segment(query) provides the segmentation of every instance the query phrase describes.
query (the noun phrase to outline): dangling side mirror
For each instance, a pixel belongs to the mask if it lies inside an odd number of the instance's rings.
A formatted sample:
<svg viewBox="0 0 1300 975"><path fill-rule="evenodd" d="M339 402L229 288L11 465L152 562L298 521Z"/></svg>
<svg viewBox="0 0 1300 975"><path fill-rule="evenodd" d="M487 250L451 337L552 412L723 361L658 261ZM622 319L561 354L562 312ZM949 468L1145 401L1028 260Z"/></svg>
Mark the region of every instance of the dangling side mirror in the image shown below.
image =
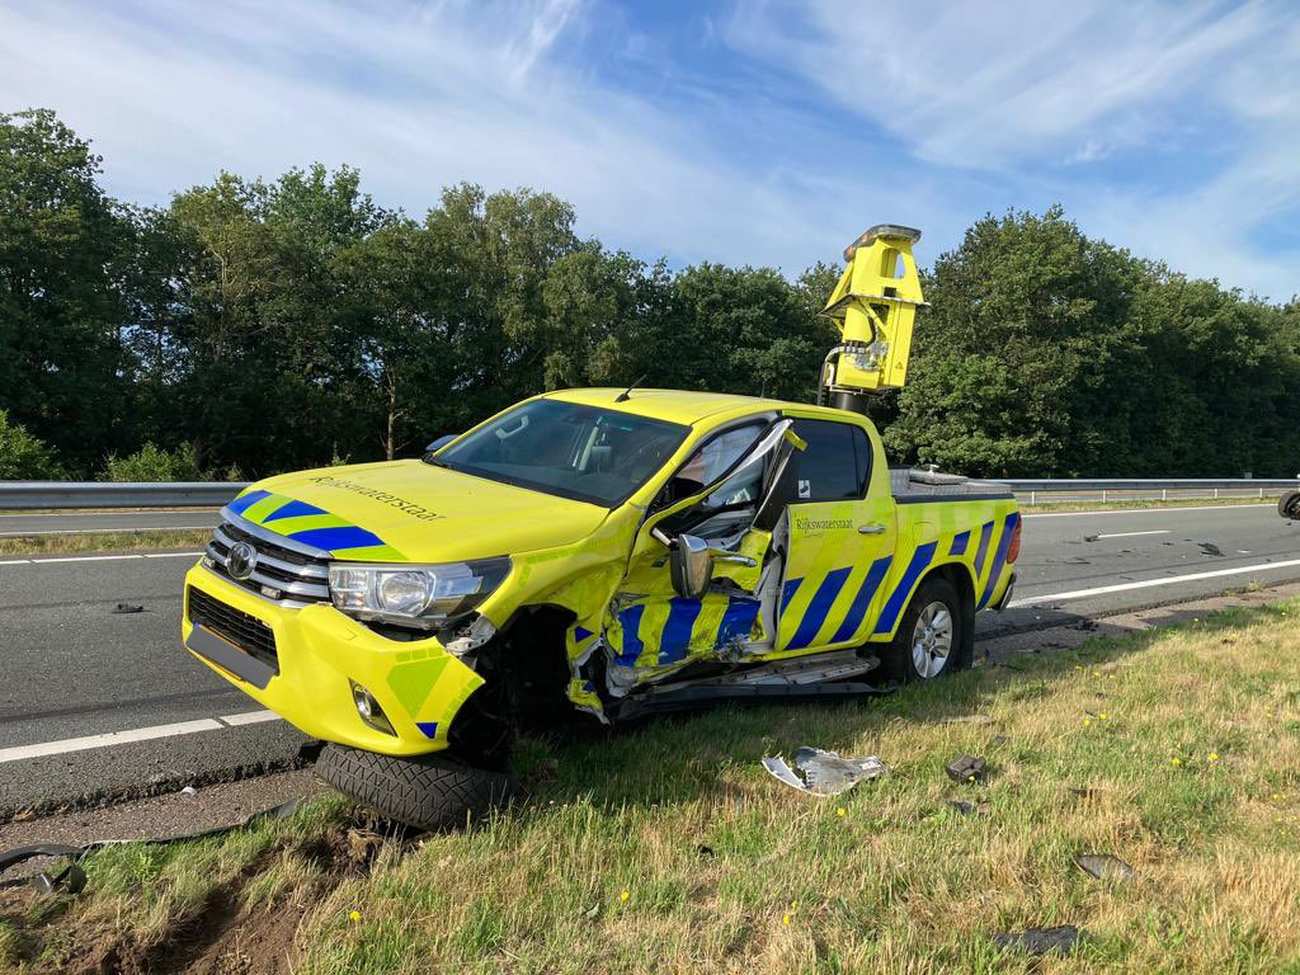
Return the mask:
<svg viewBox="0 0 1300 975"><path fill-rule="evenodd" d="M708 542L696 536L684 534L677 536L670 552L670 574L673 587L677 594L685 598L700 599L707 590L712 579L713 561Z"/></svg>
<svg viewBox="0 0 1300 975"><path fill-rule="evenodd" d="M699 599L707 592L712 580L714 561L737 563L752 567L757 564L754 558L710 546L704 539L688 534L679 534L673 542L670 552L670 575L675 592L684 598Z"/></svg>

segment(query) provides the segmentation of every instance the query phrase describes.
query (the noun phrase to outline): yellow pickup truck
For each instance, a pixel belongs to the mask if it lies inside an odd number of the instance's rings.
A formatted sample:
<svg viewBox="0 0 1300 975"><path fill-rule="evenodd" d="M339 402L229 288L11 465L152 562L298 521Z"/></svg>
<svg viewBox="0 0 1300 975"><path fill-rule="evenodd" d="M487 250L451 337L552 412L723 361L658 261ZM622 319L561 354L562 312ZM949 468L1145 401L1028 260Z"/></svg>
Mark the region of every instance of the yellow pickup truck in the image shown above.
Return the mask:
<svg viewBox="0 0 1300 975"><path fill-rule="evenodd" d="M1021 521L1012 495L998 485L888 467L877 429L854 405L871 389L888 384L904 309L922 306L903 227L855 243L892 284L853 282L854 260L827 308L846 338L827 360L822 386L837 405L813 405L733 395L637 388L561 390L525 400L415 459L286 474L252 485L226 507L207 551L186 576L182 637L188 651L307 734L327 742L317 768L336 787L398 819L426 828L455 823L510 792L509 751L514 732L580 710L605 723L720 700L871 693L890 681L931 680L971 662L974 614L1010 599ZM856 305L867 305L867 335L855 340L844 322Z"/></svg>

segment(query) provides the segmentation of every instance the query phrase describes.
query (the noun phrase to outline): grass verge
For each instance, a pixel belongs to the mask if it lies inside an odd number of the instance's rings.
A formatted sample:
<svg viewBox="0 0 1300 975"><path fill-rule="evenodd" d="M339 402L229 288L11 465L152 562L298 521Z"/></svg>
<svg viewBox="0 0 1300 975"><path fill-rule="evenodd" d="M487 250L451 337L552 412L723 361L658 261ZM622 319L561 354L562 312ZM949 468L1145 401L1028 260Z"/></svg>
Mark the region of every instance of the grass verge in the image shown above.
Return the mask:
<svg viewBox="0 0 1300 975"><path fill-rule="evenodd" d="M1277 505L1279 496L1261 498L1256 497L1238 498L1192 498L1163 501L1158 499L1139 499L1107 501L1088 501L1028 504L1022 504L1020 510L1025 513L1035 514L1056 512L1063 513L1116 510L1139 510L1215 506L1229 507L1242 506Z"/></svg>
<svg viewBox="0 0 1300 975"><path fill-rule="evenodd" d="M186 530L87 533L20 536L0 538L0 557L34 557L45 555L88 553L110 553L149 550L201 550L213 536L210 529Z"/></svg>
<svg viewBox="0 0 1300 975"><path fill-rule="evenodd" d="M1027 656L1012 667L986 667L869 702L728 709L655 722L598 740L528 741L519 762L530 797L475 829L427 837L406 851L360 830L342 800L324 799L287 821L268 821L226 837L168 847L122 846L87 859L88 889L81 897L42 902L0 891L0 940L21 972L102 965L105 957L149 970L355 972L949 972L1272 972L1300 970L1300 689L1300 602L1259 609L1229 611L1184 628L1092 641L1077 651ZM807 798L769 778L757 760L805 744L883 758L892 771L838 799ZM1086 932L1074 953L1034 961L992 942L992 932L1069 923ZM1072 864L1084 852L1115 854L1134 867L1131 880L1095 880ZM991 771L986 784L949 782L943 766L959 752L985 756Z"/></svg>

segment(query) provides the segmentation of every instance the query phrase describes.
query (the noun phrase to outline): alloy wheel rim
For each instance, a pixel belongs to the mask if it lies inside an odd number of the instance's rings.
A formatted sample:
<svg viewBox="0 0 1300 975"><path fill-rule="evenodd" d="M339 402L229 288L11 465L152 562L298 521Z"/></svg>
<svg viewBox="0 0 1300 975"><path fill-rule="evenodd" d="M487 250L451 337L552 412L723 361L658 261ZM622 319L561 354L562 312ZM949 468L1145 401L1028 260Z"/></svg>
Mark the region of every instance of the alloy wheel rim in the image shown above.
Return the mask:
<svg viewBox="0 0 1300 975"><path fill-rule="evenodd" d="M911 642L913 666L922 679L929 679L938 676L946 666L953 645L953 619L945 603L934 601L925 606L917 617Z"/></svg>

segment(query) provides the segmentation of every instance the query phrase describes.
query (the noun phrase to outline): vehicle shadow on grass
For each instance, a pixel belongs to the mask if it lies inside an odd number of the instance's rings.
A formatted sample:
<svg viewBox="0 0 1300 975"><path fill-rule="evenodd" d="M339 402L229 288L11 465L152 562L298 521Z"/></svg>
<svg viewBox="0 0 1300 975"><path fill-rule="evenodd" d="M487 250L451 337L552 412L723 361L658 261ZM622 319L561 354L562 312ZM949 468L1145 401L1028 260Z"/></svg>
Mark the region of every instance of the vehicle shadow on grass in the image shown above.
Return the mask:
<svg viewBox="0 0 1300 975"><path fill-rule="evenodd" d="M731 703L697 711L649 718L620 729L579 730L521 741L517 763L522 788L521 811L580 800L599 806L678 804L710 798L723 800L757 794L753 777L730 774L737 769L756 769L763 756L789 754L805 744L850 755L874 754L884 728L900 722L929 727L981 722L990 705L1011 695L1030 702L1049 693L1051 684L1076 674L1078 665L1095 666L1151 650L1175 625L1202 635L1284 618L1295 609L1283 603L1205 612L1172 607L1158 613L1158 628L1139 630L1099 623L1081 633L1079 646L1033 646L986 661L972 669L933 684L905 686L892 693L844 700L772 702L740 706ZM909 756L881 755L886 763L907 761Z"/></svg>

